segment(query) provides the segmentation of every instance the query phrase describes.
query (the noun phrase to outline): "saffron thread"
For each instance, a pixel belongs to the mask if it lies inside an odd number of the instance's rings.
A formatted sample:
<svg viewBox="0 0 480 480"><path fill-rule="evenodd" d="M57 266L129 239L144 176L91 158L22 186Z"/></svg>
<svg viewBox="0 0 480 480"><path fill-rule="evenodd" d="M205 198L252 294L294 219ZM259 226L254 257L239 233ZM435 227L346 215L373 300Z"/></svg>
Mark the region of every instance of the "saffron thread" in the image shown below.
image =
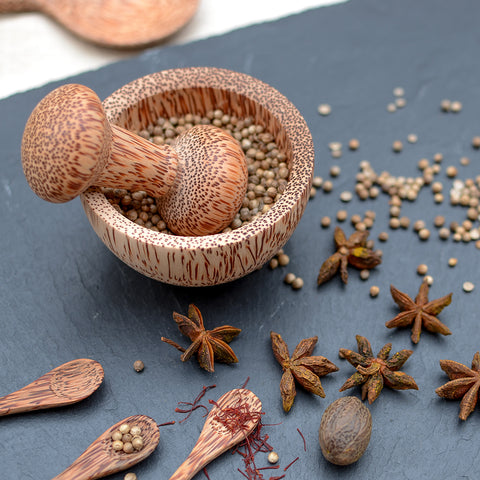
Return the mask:
<svg viewBox="0 0 480 480"><path fill-rule="evenodd" d="M157 424L158 427L166 426L168 425L172 425L176 423L175 421L172 421L164 423L160 424Z"/></svg>
<svg viewBox="0 0 480 480"><path fill-rule="evenodd" d="M299 461L299 457L296 457L293 461L284 468L284 472L288 470L298 459Z"/></svg>
<svg viewBox="0 0 480 480"><path fill-rule="evenodd" d="M297 431L301 437L303 441L304 447L304 451L306 452L307 450L306 445L306 441L304 436L301 431L297 427Z"/></svg>
<svg viewBox="0 0 480 480"><path fill-rule="evenodd" d="M187 413L186 417L179 421L179 423L182 423L189 418L193 411L199 408L204 408L206 411L206 416L208 413L208 409L205 405L199 404L200 400L204 397L208 390L216 387L216 385L215 384L208 386L203 386L201 391L194 400L193 402L178 402L179 407L175 408L175 412L180 413ZM178 408L181 406L186 408Z"/></svg>

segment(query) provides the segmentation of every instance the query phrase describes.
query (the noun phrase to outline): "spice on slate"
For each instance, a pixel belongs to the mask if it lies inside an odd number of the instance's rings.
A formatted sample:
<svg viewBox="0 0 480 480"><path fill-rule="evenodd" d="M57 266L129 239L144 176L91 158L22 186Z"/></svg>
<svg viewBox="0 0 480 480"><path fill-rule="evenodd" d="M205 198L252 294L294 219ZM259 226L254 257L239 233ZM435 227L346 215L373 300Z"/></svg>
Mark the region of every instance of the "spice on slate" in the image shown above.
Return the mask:
<svg viewBox="0 0 480 480"><path fill-rule="evenodd" d="M348 283L348 273L347 266L351 265L359 269L371 269L382 263L381 255L366 246L369 233L367 230L363 231L356 231L347 239L342 229L337 226L334 233L334 239L337 251L332 255L322 264L317 280L317 284L320 285L332 278L339 270L342 281L346 284Z"/></svg>
<svg viewBox="0 0 480 480"><path fill-rule="evenodd" d="M184 362L188 360L196 352L198 361L201 367L210 372L214 372L214 362L215 360L225 363L237 363L238 359L228 343L234 339L242 330L228 325L217 327L212 330L205 330L202 315L200 311L195 305L191 304L188 311L188 318L174 311L173 316L182 334L190 338L192 343L188 349L185 349L173 341L161 336L161 340L173 346L183 352L180 358Z"/></svg>
<svg viewBox="0 0 480 480"><path fill-rule="evenodd" d="M270 334L272 343L272 347L275 358L282 367L283 373L280 385L283 407L284 411L287 412L291 409L296 395L295 380L306 390L323 398L325 394L319 378L333 372L338 371L338 367L323 356L312 356L313 350L318 340L317 336L312 337L301 340L290 357L287 345L280 335L272 331Z"/></svg>
<svg viewBox="0 0 480 480"><path fill-rule="evenodd" d="M434 391L440 396L447 399L457 400L461 398L459 418L465 421L469 415L474 410L478 400L480 385L480 352L477 351L474 355L470 368L458 362L450 360L440 360L440 365L442 369L451 380Z"/></svg>
<svg viewBox="0 0 480 480"><path fill-rule="evenodd" d="M414 344L419 343L422 326L429 331L435 333L440 333L444 335L450 335L451 331L441 322L436 317L443 309L451 303L452 293L435 300L428 301L429 286L427 281L423 281L419 289L419 291L414 301L406 294L391 285L390 290L393 299L401 309L401 313L385 324L387 328L404 327L413 325L411 339Z"/></svg>
<svg viewBox="0 0 480 480"><path fill-rule="evenodd" d="M374 357L370 342L363 336L357 335L356 337L358 348L358 353L348 349L342 348L339 351L339 356L349 361L357 370L343 385L339 391L341 392L358 385L362 385L362 401L367 397L370 404L377 399L385 385L390 388L398 390L413 389L418 390L415 380L410 376L402 372L398 371L404 364L413 352L410 350L401 350L389 358L392 344L388 343L382 348L376 357Z"/></svg>
<svg viewBox="0 0 480 480"><path fill-rule="evenodd" d="M325 458L330 462L337 465L349 465L359 460L364 453L369 443L372 429L372 418L369 409L356 397L348 396L337 399L328 406L322 416L319 432L319 441L322 452Z"/></svg>
<svg viewBox="0 0 480 480"><path fill-rule="evenodd" d="M182 423L189 418L193 411L197 410L199 408L205 409L206 413L205 415L208 414L208 408L204 405L199 403L201 399L205 396L206 392L211 389L217 386L215 384L208 386L203 386L201 391L194 400L193 402L178 402L178 406L175 410L176 413L180 413L187 414L183 419L178 422Z"/></svg>

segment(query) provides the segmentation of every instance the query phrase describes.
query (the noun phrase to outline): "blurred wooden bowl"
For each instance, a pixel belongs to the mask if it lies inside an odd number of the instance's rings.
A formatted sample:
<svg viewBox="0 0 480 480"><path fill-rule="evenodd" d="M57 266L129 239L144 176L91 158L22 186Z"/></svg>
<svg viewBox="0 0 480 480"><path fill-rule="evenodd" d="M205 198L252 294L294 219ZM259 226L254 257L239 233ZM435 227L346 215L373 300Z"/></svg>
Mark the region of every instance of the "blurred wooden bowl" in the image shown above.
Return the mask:
<svg viewBox="0 0 480 480"><path fill-rule="evenodd" d="M314 149L311 135L305 121L293 104L273 87L248 75L223 69L207 67L191 67L164 71L148 75L125 85L107 98L103 103L109 121L125 128L138 131L156 122L159 117L181 116L190 113L204 115L209 111L217 109L240 118L252 117L255 124L261 125L272 134L280 150L286 154L289 175L286 189L270 210L251 222L231 232L212 235L191 237L170 235L150 230L127 219L112 206L100 189L92 188L81 195L81 201L93 229L109 249L126 264L146 276L165 283L184 286L207 286L225 283L240 278L257 269L270 260L289 239L301 218L309 198L314 168Z"/></svg>

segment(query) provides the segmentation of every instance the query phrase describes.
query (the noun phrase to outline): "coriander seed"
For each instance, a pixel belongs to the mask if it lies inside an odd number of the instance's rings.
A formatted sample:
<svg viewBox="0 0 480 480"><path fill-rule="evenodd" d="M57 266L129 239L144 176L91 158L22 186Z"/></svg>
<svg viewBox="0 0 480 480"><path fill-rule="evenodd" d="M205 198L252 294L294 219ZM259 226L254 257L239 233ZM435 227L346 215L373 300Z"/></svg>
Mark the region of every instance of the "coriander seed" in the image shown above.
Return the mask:
<svg viewBox="0 0 480 480"><path fill-rule="evenodd" d="M387 232L383 231L378 236L378 240L382 242L386 242L388 240L389 236Z"/></svg>
<svg viewBox="0 0 480 480"><path fill-rule="evenodd" d="M278 259L276 258L272 258L269 263L269 267L272 269L276 269L278 267L279 263Z"/></svg>
<svg viewBox="0 0 480 480"><path fill-rule="evenodd" d="M407 140L408 142L413 144L417 142L418 141L418 137L417 135L412 133L407 136Z"/></svg>
<svg viewBox="0 0 480 480"><path fill-rule="evenodd" d="M346 203L351 201L353 197L352 193L349 191L343 191L340 195L340 199L341 201Z"/></svg>
<svg viewBox="0 0 480 480"><path fill-rule="evenodd" d="M448 261L448 265L451 267L455 267L456 266L458 262L457 258L451 257Z"/></svg>
<svg viewBox="0 0 480 480"><path fill-rule="evenodd" d="M124 445L122 441L118 440L112 442L112 447L114 451L119 451L123 450Z"/></svg>
<svg viewBox="0 0 480 480"><path fill-rule="evenodd" d="M119 430L122 434L126 434L129 433L130 429L130 428L129 424L125 424L127 423L120 425Z"/></svg>
<svg viewBox="0 0 480 480"><path fill-rule="evenodd" d="M323 191L326 193L328 193L332 191L333 189L333 183L331 181L327 180L323 183Z"/></svg>
<svg viewBox="0 0 480 480"><path fill-rule="evenodd" d="M134 450L133 446L131 442L127 442L123 444L123 451L128 454L132 453Z"/></svg>
<svg viewBox="0 0 480 480"><path fill-rule="evenodd" d="M346 220L348 216L348 214L346 210L339 210L336 215L337 220L340 222L342 222Z"/></svg>
<svg viewBox="0 0 480 480"><path fill-rule="evenodd" d="M143 441L142 437L138 436L136 436L132 439L131 443L133 448L138 451L142 449L144 444Z"/></svg>
<svg viewBox="0 0 480 480"><path fill-rule="evenodd" d="M137 480L137 475L134 473L130 472L128 473L124 476L124 480Z"/></svg>
<svg viewBox="0 0 480 480"><path fill-rule="evenodd" d="M295 274L291 273L287 273L284 278L284 282L287 284L291 285L293 281L294 281L296 277Z"/></svg>
<svg viewBox="0 0 480 480"><path fill-rule="evenodd" d="M393 217L389 219L389 227L392 229L398 229L400 226L400 221L398 217Z"/></svg>
<svg viewBox="0 0 480 480"><path fill-rule="evenodd" d="M367 269L362 269L359 274L361 280L368 280L368 279L370 275L370 271Z"/></svg>
<svg viewBox="0 0 480 480"><path fill-rule="evenodd" d="M336 177L340 175L341 171L341 168L339 166L335 165L330 168L330 174L332 177Z"/></svg>
<svg viewBox="0 0 480 480"><path fill-rule="evenodd" d="M446 170L446 175L450 178L455 178L458 172L456 167L454 166L448 166Z"/></svg>
<svg viewBox="0 0 480 480"><path fill-rule="evenodd" d="M418 235L421 240L428 240L430 236L430 232L427 228L423 228L418 231Z"/></svg>
<svg viewBox="0 0 480 480"><path fill-rule="evenodd" d="M331 222L331 221L330 217L326 216L323 216L321 220L321 226L324 228L328 228L330 226Z"/></svg>
<svg viewBox="0 0 480 480"><path fill-rule="evenodd" d="M445 223L445 217L441 215L437 215L434 219L434 226L437 227L443 227L443 226Z"/></svg>
<svg viewBox="0 0 480 480"><path fill-rule="evenodd" d="M278 256L278 264L281 266L285 266L289 264L290 260L289 256L283 253L279 255Z"/></svg>
<svg viewBox="0 0 480 480"><path fill-rule="evenodd" d="M370 296L373 298L377 297L379 294L380 290L378 286L373 285L373 286L370 287Z"/></svg>
<svg viewBox="0 0 480 480"><path fill-rule="evenodd" d="M417 273L420 275L426 275L428 271L428 266L425 264L419 264L417 267Z"/></svg>
<svg viewBox="0 0 480 480"><path fill-rule="evenodd" d="M403 147L403 143L399 140L395 140L392 144L392 148L394 152L398 153L402 151Z"/></svg>
<svg viewBox="0 0 480 480"><path fill-rule="evenodd" d="M460 163L462 166L466 166L470 164L470 159L467 157L461 157L460 159Z"/></svg>
<svg viewBox="0 0 480 480"><path fill-rule="evenodd" d="M134 425L130 430L130 434L135 437L136 436L140 436L142 432L141 427L137 426L139 425Z"/></svg>
<svg viewBox="0 0 480 480"><path fill-rule="evenodd" d="M291 284L292 288L295 290L301 289L304 285L304 282L302 278L298 277L296 277Z"/></svg>
<svg viewBox="0 0 480 480"><path fill-rule="evenodd" d="M391 113L395 112L397 108L395 104L396 103L389 103L386 108L389 113Z"/></svg>
<svg viewBox="0 0 480 480"><path fill-rule="evenodd" d="M405 229L409 228L410 223L410 219L408 217L404 216L399 219L400 225L401 228Z"/></svg>
<svg viewBox="0 0 480 480"><path fill-rule="evenodd" d="M438 152L439 153L435 153L433 157L434 162L437 163L437 164L442 162L443 158L443 154Z"/></svg>
<svg viewBox="0 0 480 480"><path fill-rule="evenodd" d="M358 139L353 138L353 139L350 140L348 145L350 150L357 150L359 148L360 144Z"/></svg>
<svg viewBox="0 0 480 480"><path fill-rule="evenodd" d="M468 281L467 281L463 283L463 290L468 293L474 290L475 286L472 282Z"/></svg>
<svg viewBox="0 0 480 480"><path fill-rule="evenodd" d="M396 97L403 97L405 94L404 88L402 87L395 87L393 90L393 95Z"/></svg>
<svg viewBox="0 0 480 480"><path fill-rule="evenodd" d="M113 441L117 441L121 440L123 435L120 431L117 430L112 433L111 437Z"/></svg>
<svg viewBox="0 0 480 480"><path fill-rule="evenodd" d="M320 104L317 110L320 115L325 116L329 115L331 112L331 106L328 104Z"/></svg>
<svg viewBox="0 0 480 480"><path fill-rule="evenodd" d="M323 181L322 177L318 176L314 176L312 182L312 186L316 188L320 188L322 185Z"/></svg>
<svg viewBox="0 0 480 480"><path fill-rule="evenodd" d="M443 240L445 240L449 238L450 234L450 232L448 228L444 227L439 230L439 238Z"/></svg>
<svg viewBox="0 0 480 480"><path fill-rule="evenodd" d="M144 363L140 360L136 360L133 365L134 370L137 372L142 372L144 369Z"/></svg>
<svg viewBox="0 0 480 480"><path fill-rule="evenodd" d="M424 278L424 280L430 287L433 284L434 280L432 276L428 275L427 274Z"/></svg>
<svg viewBox="0 0 480 480"><path fill-rule="evenodd" d="M452 101L450 107L450 111L454 113L459 113L462 109L462 103L459 101Z"/></svg>
<svg viewBox="0 0 480 480"><path fill-rule="evenodd" d="M279 459L279 455L274 451L272 451L268 454L267 458L268 462L272 464L273 464L277 463Z"/></svg>
<svg viewBox="0 0 480 480"><path fill-rule="evenodd" d="M395 105L397 108L401 108L405 107L406 103L406 99L404 98L397 98L395 101Z"/></svg>
<svg viewBox="0 0 480 480"><path fill-rule="evenodd" d="M441 101L440 107L443 112L449 112L450 110L451 105L451 101L447 99L445 99Z"/></svg>
<svg viewBox="0 0 480 480"><path fill-rule="evenodd" d="M480 136L474 136L472 140L472 144L473 148L478 149L480 149Z"/></svg>

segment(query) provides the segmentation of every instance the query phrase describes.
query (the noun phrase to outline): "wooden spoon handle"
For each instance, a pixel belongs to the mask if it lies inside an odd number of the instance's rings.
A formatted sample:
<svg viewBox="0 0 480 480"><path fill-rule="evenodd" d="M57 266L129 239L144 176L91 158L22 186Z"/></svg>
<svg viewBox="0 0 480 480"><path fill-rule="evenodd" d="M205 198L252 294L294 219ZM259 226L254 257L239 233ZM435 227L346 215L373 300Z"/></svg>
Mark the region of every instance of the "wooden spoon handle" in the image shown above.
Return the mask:
<svg viewBox="0 0 480 480"><path fill-rule="evenodd" d="M0 416L2 416L30 411L46 408L44 400L47 397L51 399L52 393L49 387L51 374L46 374L34 382L12 393L0 398ZM51 404L51 400L50 400L49 405Z"/></svg>
<svg viewBox="0 0 480 480"><path fill-rule="evenodd" d="M40 9L39 1L34 0L0 0L0 14L4 13L25 12L32 11L36 11Z"/></svg>

